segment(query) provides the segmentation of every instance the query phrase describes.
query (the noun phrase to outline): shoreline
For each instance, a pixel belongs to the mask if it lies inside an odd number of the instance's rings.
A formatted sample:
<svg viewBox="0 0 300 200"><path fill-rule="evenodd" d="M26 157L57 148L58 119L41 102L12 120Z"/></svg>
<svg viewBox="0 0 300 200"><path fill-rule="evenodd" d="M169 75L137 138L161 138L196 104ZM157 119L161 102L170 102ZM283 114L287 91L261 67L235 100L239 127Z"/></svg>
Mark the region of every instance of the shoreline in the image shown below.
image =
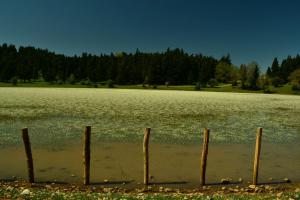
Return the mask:
<svg viewBox="0 0 300 200"><path fill-rule="evenodd" d="M91 182L98 183L111 181L117 183L120 187L133 188L142 185L143 169L143 165L142 144L102 143L92 143L91 150ZM150 182L155 184L169 185L176 188L194 188L199 186L201 145L189 145L155 144L151 143L149 147L150 155ZM217 144L211 143L209 147L207 174L207 184L219 184L223 178L228 178L232 180L232 183L245 184L250 184L252 175L254 144ZM66 146L60 149L54 149L32 148L35 171L36 181L41 182L49 182L82 183L82 145ZM264 143L262 147L261 163L260 167L259 178L259 183L267 183L282 182L284 178L288 178L293 182L300 182L300 172L297 167L300 163L297 159L300 155L300 147L296 144L289 144L283 145ZM24 149L20 147L1 149L0 154L2 158L0 162L1 167L0 178L9 180L13 177L18 180L27 180L27 170Z"/></svg>
<svg viewBox="0 0 300 200"><path fill-rule="evenodd" d="M107 187L104 185L92 185L86 186L78 185L47 183L41 183L29 184L25 182L6 182L0 181L0 198L9 199L16 199L22 197L26 199L50 199L54 198L61 199L258 199L298 199L300 196L300 184L284 184L262 185L252 186L254 185L244 185L240 186L232 185L210 186L204 186L193 189L175 189L159 186L155 186L139 187L131 189L127 189L115 187Z"/></svg>
<svg viewBox="0 0 300 200"><path fill-rule="evenodd" d="M203 87L198 91L194 89L195 85L174 85L172 86L158 85L157 88L147 87L142 87L142 85L116 85L116 87L110 88L104 85L97 85L97 88L93 85L69 84L52 84L44 82L25 83L21 83L17 85L13 85L10 83L6 83L0 82L0 87L13 87L20 88L24 87L29 88L79 88L102 89L126 89L149 90L163 90L184 91L207 92L214 92L237 93L245 93L266 94L261 90L252 90L242 89L238 87L233 87L229 84L223 84L219 86L211 88L212 87ZM295 91L291 90L291 86L288 84L277 88L272 86L271 89L272 92L267 94L294 95L300 95L300 91Z"/></svg>

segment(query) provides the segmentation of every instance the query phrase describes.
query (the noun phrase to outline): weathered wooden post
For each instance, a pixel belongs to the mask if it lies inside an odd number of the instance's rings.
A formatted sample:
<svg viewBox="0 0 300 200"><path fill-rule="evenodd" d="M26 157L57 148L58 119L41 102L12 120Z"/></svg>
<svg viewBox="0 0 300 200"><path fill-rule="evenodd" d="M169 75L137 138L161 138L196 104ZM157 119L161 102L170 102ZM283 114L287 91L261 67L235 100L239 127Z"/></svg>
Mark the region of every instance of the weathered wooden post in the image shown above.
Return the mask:
<svg viewBox="0 0 300 200"><path fill-rule="evenodd" d="M33 161L31 149L30 141L28 133L28 128L23 128L22 131L22 135L23 141L25 148L26 155L27 161L28 175L29 181L30 183L34 183L34 172Z"/></svg>
<svg viewBox="0 0 300 200"><path fill-rule="evenodd" d="M256 141L255 151L254 160L253 178L253 185L257 185L258 176L259 164L260 155L261 147L262 130L262 128L258 128L257 130Z"/></svg>
<svg viewBox="0 0 300 200"><path fill-rule="evenodd" d="M210 130L206 128L204 129L203 140L203 146L202 151L201 162L200 166L201 165L200 179L200 183L203 187L205 184L206 171L207 161L208 150L209 140L209 136Z"/></svg>
<svg viewBox="0 0 300 200"><path fill-rule="evenodd" d="M147 185L149 184L149 152L148 148L149 144L150 130L152 129L148 128L145 128L144 135L143 147L144 161L144 184Z"/></svg>
<svg viewBox="0 0 300 200"><path fill-rule="evenodd" d="M84 171L83 175L84 181L84 185L88 185L90 182L90 152L91 134L91 126L86 126L84 134L84 138L83 155L83 159Z"/></svg>

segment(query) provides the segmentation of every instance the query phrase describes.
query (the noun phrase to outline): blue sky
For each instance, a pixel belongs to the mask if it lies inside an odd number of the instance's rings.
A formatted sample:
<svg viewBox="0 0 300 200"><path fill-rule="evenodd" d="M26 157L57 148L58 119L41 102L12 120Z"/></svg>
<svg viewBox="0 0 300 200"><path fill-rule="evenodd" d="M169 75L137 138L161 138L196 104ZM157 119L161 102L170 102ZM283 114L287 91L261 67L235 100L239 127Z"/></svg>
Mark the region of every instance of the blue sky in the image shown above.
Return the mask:
<svg viewBox="0 0 300 200"><path fill-rule="evenodd" d="M238 65L252 61L256 61L264 68L270 65L276 55L280 60L288 55L295 55L300 52L300 11L300 1L293 0L205 0L82 0L0 0L0 43L8 43L25 46L30 45L69 55L78 54L85 52L96 54L124 51L133 53L137 48L147 52L162 51L168 48L182 48L190 53L201 53L214 56L218 58L229 53L234 64Z"/></svg>

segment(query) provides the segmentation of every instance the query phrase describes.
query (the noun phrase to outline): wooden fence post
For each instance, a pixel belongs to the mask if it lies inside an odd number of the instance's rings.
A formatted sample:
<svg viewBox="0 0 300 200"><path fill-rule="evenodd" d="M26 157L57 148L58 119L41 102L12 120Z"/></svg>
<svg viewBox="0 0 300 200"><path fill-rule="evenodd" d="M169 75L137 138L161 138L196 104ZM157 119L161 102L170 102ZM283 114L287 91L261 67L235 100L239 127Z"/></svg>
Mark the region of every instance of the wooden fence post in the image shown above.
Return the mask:
<svg viewBox="0 0 300 200"><path fill-rule="evenodd" d="M83 155L83 159L84 171L83 175L84 181L84 185L89 185L90 183L90 152L91 134L91 126L86 126L84 134L84 138Z"/></svg>
<svg viewBox="0 0 300 200"><path fill-rule="evenodd" d="M257 130L256 141L255 151L254 160L253 179L253 185L257 185L258 176L259 164L260 155L261 147L262 128L258 128Z"/></svg>
<svg viewBox="0 0 300 200"><path fill-rule="evenodd" d="M28 174L29 181L30 183L34 183L34 172L33 161L31 149L30 141L28 133L28 128L23 128L22 131L22 135L23 141L25 148L26 156L27 160Z"/></svg>
<svg viewBox="0 0 300 200"><path fill-rule="evenodd" d="M152 129L148 128L145 128L144 135L143 147L144 161L144 184L147 185L149 184L149 152L148 148L149 144L150 130Z"/></svg>
<svg viewBox="0 0 300 200"><path fill-rule="evenodd" d="M210 130L206 128L204 129L203 140L203 144L201 160L201 170L200 179L200 183L203 187L205 184L206 171L207 161L208 149L209 141L209 136Z"/></svg>

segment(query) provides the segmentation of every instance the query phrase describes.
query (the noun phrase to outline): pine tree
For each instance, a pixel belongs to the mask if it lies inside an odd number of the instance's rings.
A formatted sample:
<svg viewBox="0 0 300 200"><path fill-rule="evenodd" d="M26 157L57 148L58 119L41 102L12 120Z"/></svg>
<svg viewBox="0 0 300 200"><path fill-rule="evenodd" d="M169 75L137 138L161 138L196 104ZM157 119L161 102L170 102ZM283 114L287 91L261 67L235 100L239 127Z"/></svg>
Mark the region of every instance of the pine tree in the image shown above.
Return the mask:
<svg viewBox="0 0 300 200"><path fill-rule="evenodd" d="M270 67L268 67L266 73L267 76L270 77L272 76L272 71Z"/></svg>
<svg viewBox="0 0 300 200"><path fill-rule="evenodd" d="M272 74L271 72L272 77L279 76L280 68L279 69L279 64L277 58L275 57L272 64L271 69Z"/></svg>

